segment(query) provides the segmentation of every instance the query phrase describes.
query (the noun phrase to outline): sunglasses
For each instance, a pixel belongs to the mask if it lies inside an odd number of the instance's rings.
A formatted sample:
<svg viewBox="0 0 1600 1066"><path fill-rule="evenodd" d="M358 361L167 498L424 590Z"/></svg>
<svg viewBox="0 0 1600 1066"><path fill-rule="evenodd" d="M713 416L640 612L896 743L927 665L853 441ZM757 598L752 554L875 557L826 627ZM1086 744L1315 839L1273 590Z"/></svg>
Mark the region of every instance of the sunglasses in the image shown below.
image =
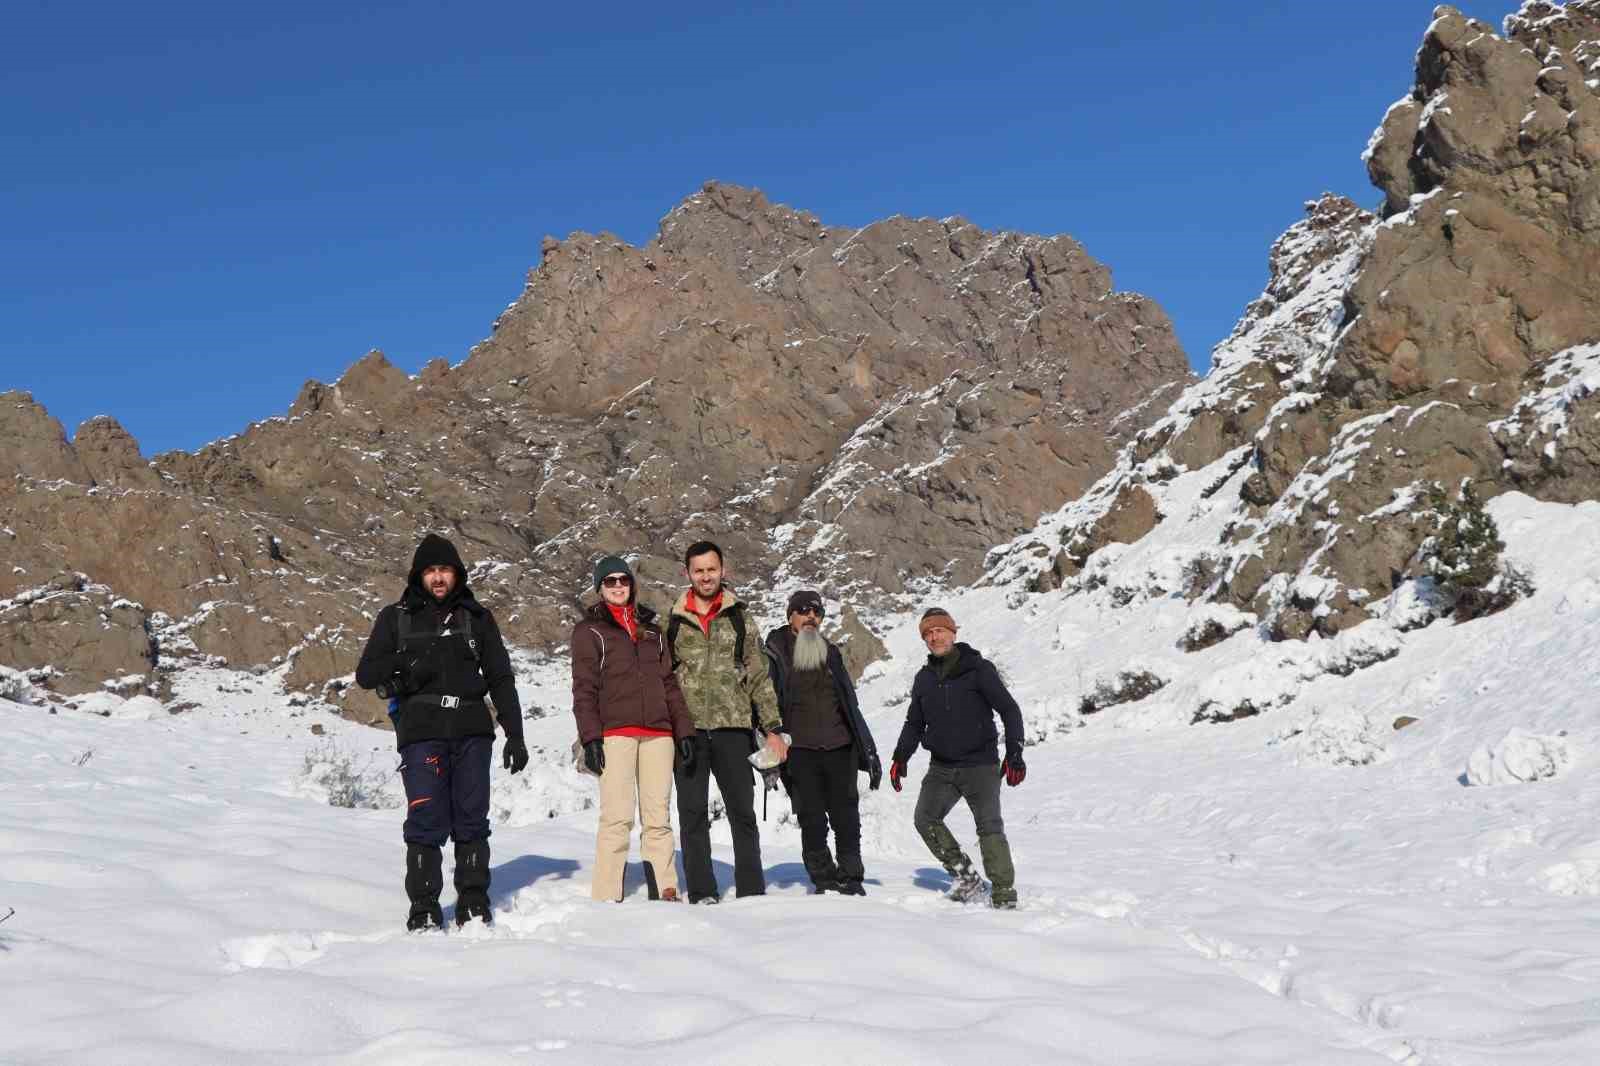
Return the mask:
<svg viewBox="0 0 1600 1066"><path fill-rule="evenodd" d="M603 578L601 582L603 586L612 587L626 587L631 585L632 581L630 577L619 575L611 575Z"/></svg>
<svg viewBox="0 0 1600 1066"><path fill-rule="evenodd" d="M822 608L814 606L797 607L792 613L796 615L809 615L821 618L825 616L825 612Z"/></svg>

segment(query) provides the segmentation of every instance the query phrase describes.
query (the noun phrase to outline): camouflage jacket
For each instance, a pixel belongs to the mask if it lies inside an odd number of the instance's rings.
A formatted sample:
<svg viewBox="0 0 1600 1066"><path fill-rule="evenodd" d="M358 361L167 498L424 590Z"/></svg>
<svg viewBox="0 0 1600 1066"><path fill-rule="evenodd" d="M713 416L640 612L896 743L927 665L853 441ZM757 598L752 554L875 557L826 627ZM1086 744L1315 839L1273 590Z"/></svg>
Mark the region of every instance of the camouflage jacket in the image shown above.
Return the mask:
<svg viewBox="0 0 1600 1066"><path fill-rule="evenodd" d="M671 612L671 619L677 623L673 650L677 663L677 678L694 724L699 729L750 728L752 703L761 729L771 732L780 728L781 720L773 687L770 682L759 627L730 588L723 587L721 611L711 620L709 637L701 628L699 619L688 607L689 590L678 595ZM742 664L734 663L736 635L730 616L734 612L745 612L746 631Z"/></svg>

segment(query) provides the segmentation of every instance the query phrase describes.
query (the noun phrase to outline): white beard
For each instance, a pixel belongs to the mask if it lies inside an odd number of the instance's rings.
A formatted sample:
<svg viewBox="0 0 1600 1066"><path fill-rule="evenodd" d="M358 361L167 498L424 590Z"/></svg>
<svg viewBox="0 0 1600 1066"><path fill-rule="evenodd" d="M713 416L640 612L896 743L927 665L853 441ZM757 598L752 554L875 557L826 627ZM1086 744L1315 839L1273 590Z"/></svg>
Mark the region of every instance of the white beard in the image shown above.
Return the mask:
<svg viewBox="0 0 1600 1066"><path fill-rule="evenodd" d="M796 635L793 657L794 667L797 671L810 671L822 669L826 664L829 645L816 629L802 628Z"/></svg>

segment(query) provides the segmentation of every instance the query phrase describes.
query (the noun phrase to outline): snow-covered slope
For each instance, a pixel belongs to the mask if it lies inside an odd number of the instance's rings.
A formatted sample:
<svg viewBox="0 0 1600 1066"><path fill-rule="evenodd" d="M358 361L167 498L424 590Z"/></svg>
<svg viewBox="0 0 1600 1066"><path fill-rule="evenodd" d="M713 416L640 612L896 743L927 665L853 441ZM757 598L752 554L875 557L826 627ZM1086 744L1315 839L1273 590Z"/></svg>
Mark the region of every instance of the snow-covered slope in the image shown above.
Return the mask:
<svg viewBox="0 0 1600 1066"><path fill-rule="evenodd" d="M588 901L594 786L570 768L561 663L524 662L524 697L552 712L528 724L535 765L495 784L495 929L419 937L402 934L401 842L389 737L284 700L269 678L213 673L181 695L200 706L173 717L105 697L94 714L1 702L8 770L0 779L0 908L18 911L0 926L0 1062L135 1063L911 1062L1552 1064L1593 1062L1600 1043L1600 785L1593 663L1600 660L1600 560L1571 548L1600 536L1600 504L1554 505L1510 494L1492 502L1513 558L1535 576L1537 594L1488 620L1403 631L1376 620L1332 641L1268 644L1249 630L1195 654L1174 646L1204 608L1160 592L1175 561L1158 533L1118 553L1112 582L1094 590L1020 595L1004 586L970 590L947 600L968 641L998 660L1028 714L1029 778L1004 796L1023 906L1010 914L952 904L910 824L913 792L863 795L868 898L807 897L795 828L780 797L763 827L770 896L706 909L646 902L634 868L622 906ZM880 747L891 748L920 649L909 617L889 629L892 658L869 671L860 691ZM1079 716L1083 696L1132 666L1167 682L1145 698ZM1205 701L1232 707L1245 697L1279 705L1232 725L1189 724ZM354 777L365 809L328 806L326 794ZM1171 482L1179 493L1205 482L1198 471ZM958 810L951 824L970 845L971 825ZM716 839L720 874L730 856L725 835Z"/></svg>

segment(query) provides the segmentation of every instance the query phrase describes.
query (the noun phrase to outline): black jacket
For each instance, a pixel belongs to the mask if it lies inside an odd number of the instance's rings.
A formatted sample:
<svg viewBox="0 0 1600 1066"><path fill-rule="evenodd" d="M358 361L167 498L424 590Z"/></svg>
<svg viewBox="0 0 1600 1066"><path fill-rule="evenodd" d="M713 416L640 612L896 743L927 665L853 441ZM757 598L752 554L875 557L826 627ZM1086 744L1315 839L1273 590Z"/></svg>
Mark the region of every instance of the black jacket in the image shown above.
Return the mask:
<svg viewBox="0 0 1600 1066"><path fill-rule="evenodd" d="M907 717L895 749L894 760L907 764L919 743L928 750L936 763L957 766L974 766L998 762L995 712L1003 719L1007 750L1020 750L1023 740L1023 724L1020 709L1005 687L994 665L965 643L954 646L961 656L950 678L940 677L939 661L931 657L915 677Z"/></svg>
<svg viewBox="0 0 1600 1066"><path fill-rule="evenodd" d="M400 600L381 609L355 672L357 685L369 689L400 680L405 695L395 722L398 747L422 740L494 735L494 723L483 697L491 695L500 724L508 739L523 735L522 715L509 656L492 613L477 601L457 560L457 584L444 603L439 603L422 587L419 567L414 567ZM403 654L399 646L399 618L403 612L407 618L407 641ZM460 627L446 624L465 616L477 656ZM462 701L456 708L418 697L456 697Z"/></svg>
<svg viewBox="0 0 1600 1066"><path fill-rule="evenodd" d="M855 691L838 648L830 642L827 663L855 750L859 769L868 772L871 758L876 756L875 743L861 713ZM773 628L765 640L769 675L772 679L781 717L787 720L792 710L786 680L791 671L795 634L788 625Z"/></svg>

